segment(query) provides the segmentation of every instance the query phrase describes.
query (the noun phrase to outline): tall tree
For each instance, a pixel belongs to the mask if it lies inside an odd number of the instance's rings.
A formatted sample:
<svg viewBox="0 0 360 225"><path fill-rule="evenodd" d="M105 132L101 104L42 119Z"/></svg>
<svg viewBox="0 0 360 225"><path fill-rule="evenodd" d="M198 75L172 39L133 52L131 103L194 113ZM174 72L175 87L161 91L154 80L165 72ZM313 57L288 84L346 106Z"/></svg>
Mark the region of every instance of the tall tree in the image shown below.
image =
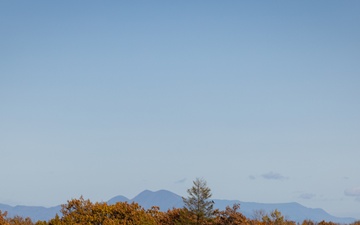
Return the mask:
<svg viewBox="0 0 360 225"><path fill-rule="evenodd" d="M211 191L211 189L207 186L207 182L204 179L198 178L193 182L193 186L189 189L188 188L187 193L190 195L186 198L183 197L183 200L185 208L189 210L196 218L196 224L202 224L204 220L208 219L209 218L213 215L213 208L214 202L208 199L212 196Z"/></svg>

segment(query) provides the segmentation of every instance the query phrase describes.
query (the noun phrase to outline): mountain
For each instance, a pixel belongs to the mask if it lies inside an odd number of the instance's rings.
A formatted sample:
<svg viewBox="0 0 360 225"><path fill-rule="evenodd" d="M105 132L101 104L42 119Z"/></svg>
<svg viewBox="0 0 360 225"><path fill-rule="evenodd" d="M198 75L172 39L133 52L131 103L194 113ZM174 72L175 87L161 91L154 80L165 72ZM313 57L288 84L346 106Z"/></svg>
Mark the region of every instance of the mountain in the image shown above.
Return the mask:
<svg viewBox="0 0 360 225"><path fill-rule="evenodd" d="M317 222L324 220L338 223L347 224L354 222L357 219L351 218L346 218L336 217L329 214L322 209L314 208L308 208L298 203L285 203L271 204L248 202L243 202L236 200L227 200L213 199L215 203L214 207L223 210L227 206L231 206L234 204L240 203L240 212L249 218L253 218L254 214L254 211L262 210L268 213L276 209L277 209L284 215L286 219L302 223L303 220L308 219ZM147 190L145 190L133 198L129 199L120 195L110 199L107 203L110 204L114 204L117 202L136 202L147 210L153 206L159 206L161 211L166 211L169 209L183 207L182 197L169 191L161 190L155 192ZM12 217L16 215L24 217L30 217L33 221L44 220L48 220L55 217L56 214L61 214L60 212L61 206L57 206L49 208L34 206L17 206L13 207L8 205L0 204L0 211L8 211L8 216Z"/></svg>
<svg viewBox="0 0 360 225"><path fill-rule="evenodd" d="M351 218L345 218L332 216L322 209L312 208L308 208L298 203L285 203L271 204L248 202L244 202L236 200L228 200L212 199L215 203L214 208L219 208L217 209L224 210L227 206L231 206L234 204L240 203L240 212L244 214L247 218L253 218L255 211L263 210L268 213L276 209L277 209L284 215L286 219L291 220L302 223L304 219L309 219L318 222L322 221L322 220L348 224L353 222L357 219ZM128 202L137 202L146 209L148 209L155 205L160 207L160 211L166 211L172 208L178 208L183 207L182 197L171 192L170 191L162 190L154 192L147 190L145 190L132 199L128 200Z"/></svg>
<svg viewBox="0 0 360 225"><path fill-rule="evenodd" d="M173 193L169 191L164 190L160 190L156 192L148 191L150 190L145 190L131 200L131 201L139 203L140 205L146 209L150 208L155 205L156 206L160 207L161 210L165 211L172 208L178 208L183 207L183 204L182 197ZM153 203L155 202L156 204Z"/></svg>
<svg viewBox="0 0 360 225"><path fill-rule="evenodd" d="M146 209L150 209L153 206L159 206L161 211L168 211L166 210L176 207L174 208L179 208L183 207L183 204L182 197L171 192L166 190L161 190L154 192L149 190L145 190L133 198L131 199L127 199L126 197L122 196L117 196L111 199L106 203L110 204L114 204L117 202L135 202L137 203Z"/></svg>
<svg viewBox="0 0 360 225"><path fill-rule="evenodd" d="M107 203L110 204L115 204L117 202L129 202L129 199L121 195L117 196L116 196L110 199Z"/></svg>
<svg viewBox="0 0 360 225"><path fill-rule="evenodd" d="M305 220L310 220L314 221L319 222L323 220L327 221L331 221L337 223L344 223L348 224L353 222L357 219L348 217L336 217L329 214L322 209L318 208L308 208L300 204L295 202L289 203L283 203L271 204L248 202L243 202L235 200L234 201L224 200L218 200L214 199L215 207L223 210L226 206L230 206L236 203L240 203L240 212L244 214L247 218L253 218L255 211L263 210L268 213L276 209L277 209L284 215L286 219L295 221L300 223Z"/></svg>
<svg viewBox="0 0 360 225"><path fill-rule="evenodd" d="M3 212L7 211L8 213L8 217L13 217L17 215L24 217L30 217L33 221L44 220L50 220L50 219L55 217L56 213L60 215L61 206L57 206L48 208L44 207L36 206L21 206L21 205L13 207L8 205L0 204L0 210Z"/></svg>

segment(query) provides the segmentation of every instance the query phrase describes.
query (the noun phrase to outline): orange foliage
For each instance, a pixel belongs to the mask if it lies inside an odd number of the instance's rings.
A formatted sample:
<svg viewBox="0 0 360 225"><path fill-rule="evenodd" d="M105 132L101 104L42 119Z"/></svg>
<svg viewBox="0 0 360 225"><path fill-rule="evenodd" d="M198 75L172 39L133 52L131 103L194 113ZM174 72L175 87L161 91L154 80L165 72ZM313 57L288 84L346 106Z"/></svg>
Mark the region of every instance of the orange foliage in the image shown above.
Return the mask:
<svg viewBox="0 0 360 225"><path fill-rule="evenodd" d="M81 197L78 199L72 199L66 204L62 205L62 217L57 215L49 221L39 221L34 224L30 218L24 218L17 216L10 218L7 217L7 212L0 212L0 225L86 225L174 225L297 225L294 221L286 221L284 217L277 209L269 214L261 213L253 220L246 218L243 214L239 212L240 204L235 204L231 207L226 207L224 211L215 210L209 218L199 221L194 214L185 208L174 208L164 212L160 211L159 207L154 206L150 209L146 210L136 203L119 202L112 205L105 203L94 203ZM322 221L318 223L308 220L304 220L300 225L339 225L335 223ZM360 225L360 221L357 221L349 225Z"/></svg>

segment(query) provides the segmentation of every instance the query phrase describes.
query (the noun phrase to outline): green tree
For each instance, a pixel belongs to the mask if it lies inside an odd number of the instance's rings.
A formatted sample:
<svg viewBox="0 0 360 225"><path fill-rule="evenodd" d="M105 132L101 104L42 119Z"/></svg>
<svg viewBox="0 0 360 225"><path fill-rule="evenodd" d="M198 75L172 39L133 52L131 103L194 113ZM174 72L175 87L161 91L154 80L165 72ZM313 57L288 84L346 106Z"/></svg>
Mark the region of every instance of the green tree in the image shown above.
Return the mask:
<svg viewBox="0 0 360 225"><path fill-rule="evenodd" d="M193 181L193 185L189 190L188 188L187 193L190 195L186 198L183 197L184 207L192 213L196 218L196 224L202 224L207 220L213 216L213 208L214 202L208 199L212 196L211 191L211 190L207 185L206 181L204 179L196 178L196 179L197 180Z"/></svg>

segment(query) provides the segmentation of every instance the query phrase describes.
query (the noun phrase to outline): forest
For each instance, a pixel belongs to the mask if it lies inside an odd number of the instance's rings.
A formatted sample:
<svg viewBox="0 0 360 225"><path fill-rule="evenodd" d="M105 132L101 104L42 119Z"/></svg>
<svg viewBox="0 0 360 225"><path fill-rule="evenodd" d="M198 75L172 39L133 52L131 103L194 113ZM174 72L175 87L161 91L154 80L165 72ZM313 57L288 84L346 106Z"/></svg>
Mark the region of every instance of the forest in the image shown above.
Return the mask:
<svg viewBox="0 0 360 225"><path fill-rule="evenodd" d="M277 210L267 213L260 210L255 212L253 218L246 218L239 210L241 206L238 203L228 207L224 210L213 209L214 202L210 200L211 194L211 190L207 185L205 180L197 178L193 183L193 186L187 190L188 194L188 198L183 198L184 204L184 208L176 208L170 209L165 212L161 211L159 207L154 206L149 209L145 209L137 203L119 202L113 204L109 204L102 202L92 202L88 199L81 197L77 199L70 199L67 203L62 205L61 214L56 216L48 221L33 221L29 218L25 218L18 216L8 217L6 212L0 212L0 225L65 225L69 224L86 225L183 225L273 225L300 225L300 223L288 220ZM301 225L337 225L336 223L326 221L316 222L308 220L304 220ZM350 224L351 225L360 225L360 220Z"/></svg>

